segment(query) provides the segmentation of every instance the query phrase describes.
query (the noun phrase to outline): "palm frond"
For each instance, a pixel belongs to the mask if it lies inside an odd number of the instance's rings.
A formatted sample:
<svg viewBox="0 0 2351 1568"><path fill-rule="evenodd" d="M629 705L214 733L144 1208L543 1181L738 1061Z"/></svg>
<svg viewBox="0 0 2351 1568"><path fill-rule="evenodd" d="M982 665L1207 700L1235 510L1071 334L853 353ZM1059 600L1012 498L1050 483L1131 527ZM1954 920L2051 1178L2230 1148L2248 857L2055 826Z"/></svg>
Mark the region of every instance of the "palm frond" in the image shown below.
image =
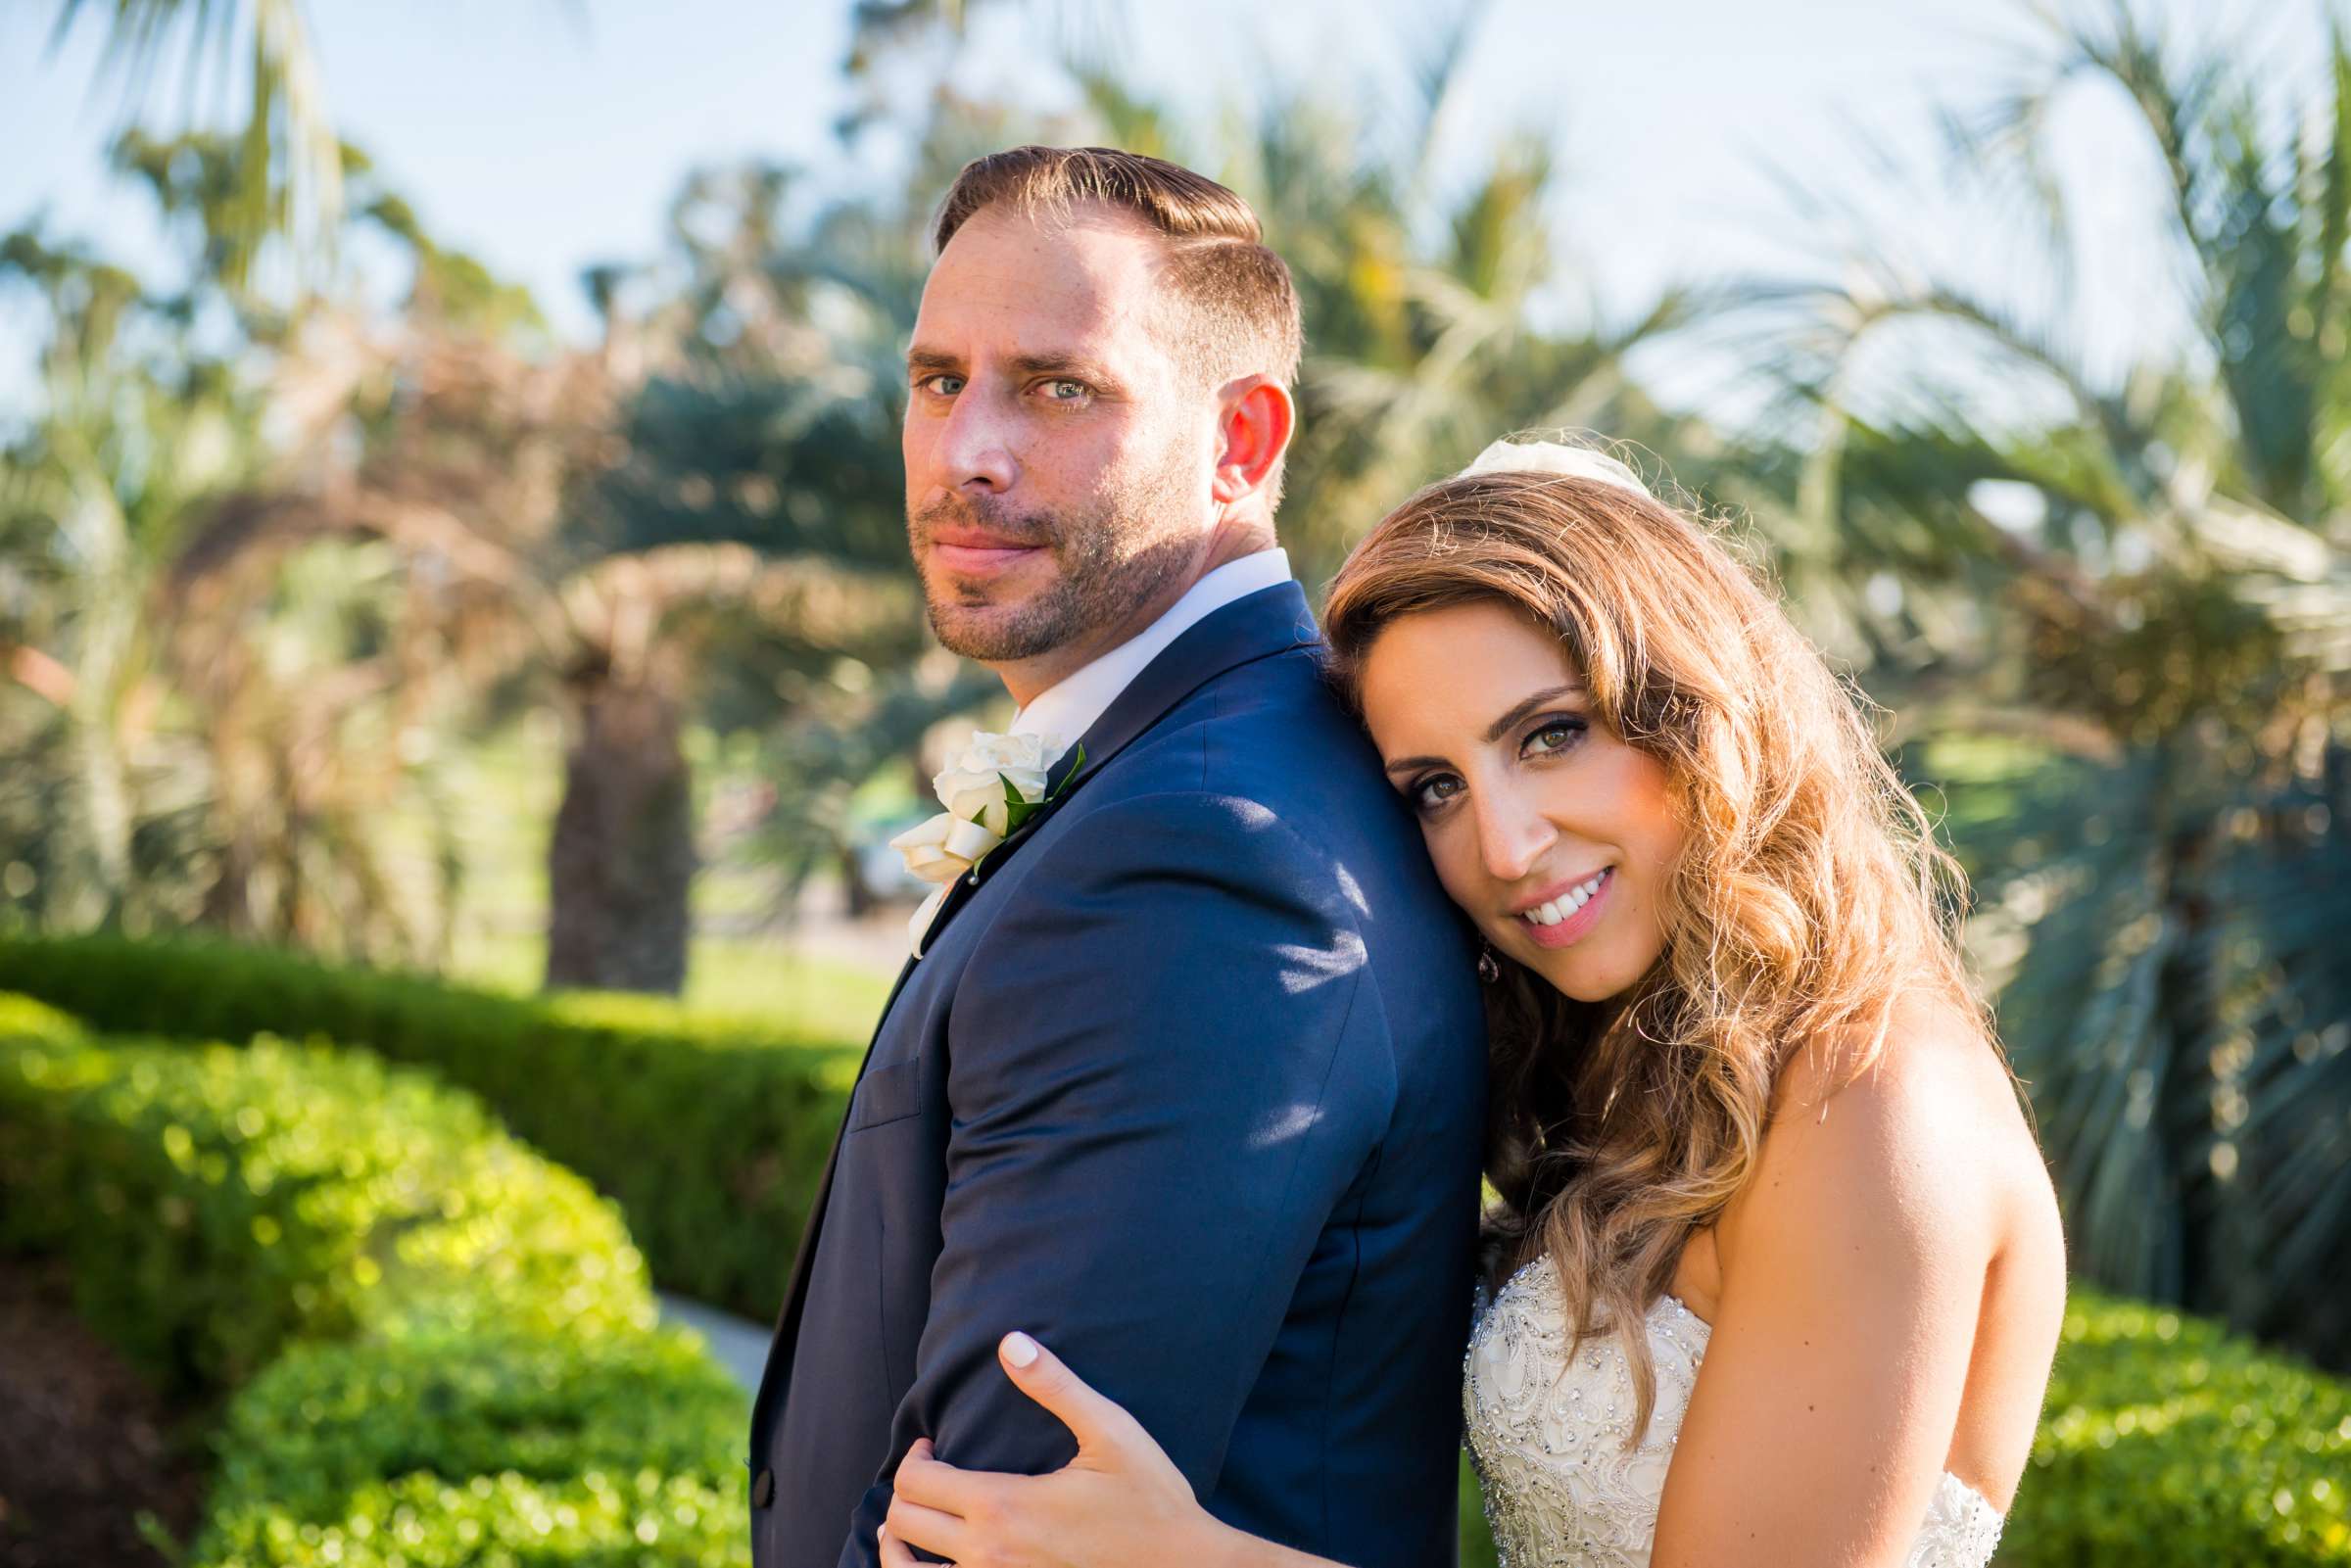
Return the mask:
<svg viewBox="0 0 2351 1568"><path fill-rule="evenodd" d="M242 62L250 76L250 97L236 137L241 150L229 212L239 243L222 252L222 282L240 291L254 284L253 267L264 238L274 235L289 241L297 260L296 288L312 287L332 265L344 215L343 152L329 114L320 64L300 0L255 0L248 6L220 0L60 0L49 45L53 54L84 15L100 16L105 31L99 76L120 81L125 122L143 118L158 77L177 57L191 104L209 88L225 89ZM251 29L240 51L239 28Z"/></svg>

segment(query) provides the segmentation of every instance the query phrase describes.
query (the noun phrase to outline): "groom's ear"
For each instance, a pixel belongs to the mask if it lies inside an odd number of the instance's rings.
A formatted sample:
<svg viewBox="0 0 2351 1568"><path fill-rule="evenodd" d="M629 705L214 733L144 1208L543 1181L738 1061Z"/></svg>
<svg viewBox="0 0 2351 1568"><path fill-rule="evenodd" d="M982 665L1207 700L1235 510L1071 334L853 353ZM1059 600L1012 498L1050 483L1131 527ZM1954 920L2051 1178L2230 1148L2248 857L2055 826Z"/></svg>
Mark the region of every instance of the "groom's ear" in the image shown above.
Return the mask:
<svg viewBox="0 0 2351 1568"><path fill-rule="evenodd" d="M1219 502L1229 505L1263 491L1270 510L1274 499L1274 480L1294 428L1295 408L1288 390L1262 373L1242 378L1220 388L1219 452L1211 491Z"/></svg>

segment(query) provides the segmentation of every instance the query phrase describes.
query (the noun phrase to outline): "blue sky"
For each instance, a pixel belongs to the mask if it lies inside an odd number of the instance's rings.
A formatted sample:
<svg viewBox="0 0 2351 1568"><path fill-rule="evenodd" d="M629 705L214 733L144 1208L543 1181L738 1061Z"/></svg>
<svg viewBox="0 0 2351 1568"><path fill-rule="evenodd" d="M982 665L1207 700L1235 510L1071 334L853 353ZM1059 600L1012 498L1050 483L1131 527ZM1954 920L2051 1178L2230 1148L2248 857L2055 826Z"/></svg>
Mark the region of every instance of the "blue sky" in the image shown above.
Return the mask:
<svg viewBox="0 0 2351 1568"><path fill-rule="evenodd" d="M2032 29L2021 9L1987 0L1617 0L1611 4L1495 0L1467 64L1477 90L1440 130L1440 167L1465 168L1496 136L1530 125L1553 139L1566 173L1560 215L1573 261L1568 309L1625 315L1672 283L1788 266L1817 234L1763 171L1768 164L1834 192L1864 193L1875 224L1924 261L1998 283L2005 252L1966 217L1889 196L1871 162L1886 156L1916 171L1933 164L1930 105L1973 98L2006 78ZM590 320L576 278L585 263L653 256L667 203L690 166L755 154L809 164L837 182L856 179L827 128L839 108L848 0L312 0L311 15L339 129L368 150L435 234L529 284L561 331L585 336ZM1406 60L1451 9L1446 0L1191 0L1181 8L1124 0L1038 0L1018 12L981 10L967 68L980 83L1049 94L1037 38L1051 31L1100 51L1130 79L1202 119L1291 77L1352 96L1378 128ZM86 22L54 57L44 50L54 3L17 0L0 17L0 229L46 211L53 234L84 233L132 258L155 243L136 198L104 179L100 151L119 121L115 97L93 89L99 29ZM2170 288L2140 242L2151 209L2142 155L2118 108L2087 97L2058 126L2059 166L2092 214L2087 260L2101 281L2073 316L2093 351L2118 363L2170 326ZM2155 10L2225 32L2285 71L2310 58L2317 0L2158 0ZM22 306L0 307L0 406L24 395L24 319ZM149 113L157 128L177 128L186 108L168 93ZM1700 371L1685 402L1708 396Z"/></svg>

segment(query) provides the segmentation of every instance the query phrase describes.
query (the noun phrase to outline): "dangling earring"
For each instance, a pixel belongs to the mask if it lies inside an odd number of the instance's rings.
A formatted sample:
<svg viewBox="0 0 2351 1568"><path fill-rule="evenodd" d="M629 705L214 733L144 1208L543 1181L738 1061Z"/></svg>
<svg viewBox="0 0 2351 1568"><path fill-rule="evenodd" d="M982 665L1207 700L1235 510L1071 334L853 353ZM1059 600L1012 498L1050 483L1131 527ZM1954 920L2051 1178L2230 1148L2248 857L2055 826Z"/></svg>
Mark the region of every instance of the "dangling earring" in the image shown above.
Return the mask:
<svg viewBox="0 0 2351 1568"><path fill-rule="evenodd" d="M1481 951L1477 963L1477 973L1482 983L1491 985L1499 981L1501 972L1490 941L1481 939Z"/></svg>

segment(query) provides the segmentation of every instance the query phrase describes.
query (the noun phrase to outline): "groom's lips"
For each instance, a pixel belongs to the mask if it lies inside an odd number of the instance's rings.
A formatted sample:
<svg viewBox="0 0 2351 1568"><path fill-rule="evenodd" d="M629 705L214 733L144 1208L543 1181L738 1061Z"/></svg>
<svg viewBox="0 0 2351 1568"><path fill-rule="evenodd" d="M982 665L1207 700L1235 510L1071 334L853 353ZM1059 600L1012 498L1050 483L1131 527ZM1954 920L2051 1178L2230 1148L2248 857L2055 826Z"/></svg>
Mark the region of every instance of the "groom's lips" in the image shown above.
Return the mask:
<svg viewBox="0 0 2351 1568"><path fill-rule="evenodd" d="M944 529L931 534L931 552L934 559L949 570L966 577L990 575L1042 552L1042 546L1025 544L976 530Z"/></svg>

